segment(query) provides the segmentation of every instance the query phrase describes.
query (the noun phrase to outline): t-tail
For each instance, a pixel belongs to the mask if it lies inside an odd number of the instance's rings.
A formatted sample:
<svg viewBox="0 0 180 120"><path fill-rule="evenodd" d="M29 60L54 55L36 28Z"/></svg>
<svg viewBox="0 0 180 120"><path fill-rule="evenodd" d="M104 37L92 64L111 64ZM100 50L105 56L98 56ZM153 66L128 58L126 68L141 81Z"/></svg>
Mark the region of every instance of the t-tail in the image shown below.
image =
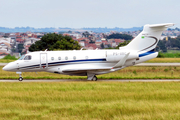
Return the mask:
<svg viewBox="0 0 180 120"><path fill-rule="evenodd" d="M140 59L139 63L153 58L157 57L158 53L159 52L154 52L154 50L156 47L159 41L159 39L161 36L162 32L168 28L169 27L174 26L174 24L172 23L166 23L164 24L158 24L148 25L150 24L145 25L142 32L130 42L127 46L123 47L120 47L120 49L124 49L128 50L129 49L133 51L137 51L137 52L139 55L139 59Z"/></svg>

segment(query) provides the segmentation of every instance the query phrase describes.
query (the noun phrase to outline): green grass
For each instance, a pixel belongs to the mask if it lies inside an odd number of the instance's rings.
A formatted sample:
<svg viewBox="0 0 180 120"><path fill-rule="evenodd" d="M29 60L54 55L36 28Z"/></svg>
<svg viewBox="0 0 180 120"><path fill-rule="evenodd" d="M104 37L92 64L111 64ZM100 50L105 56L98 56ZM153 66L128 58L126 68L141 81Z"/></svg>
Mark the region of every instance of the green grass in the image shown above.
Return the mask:
<svg viewBox="0 0 180 120"><path fill-rule="evenodd" d="M180 83L178 82L140 83L136 83L106 82L81 82L41 83L24 83L20 82L18 83L0 83L0 119L9 120L54 120L58 119L67 120L90 120L88 119L97 120L101 119L104 120L110 120L112 119L117 120L121 119L128 120L140 120L144 119L159 120L180 119Z"/></svg>
<svg viewBox="0 0 180 120"><path fill-rule="evenodd" d="M180 58L180 53L163 53L164 58Z"/></svg>
<svg viewBox="0 0 180 120"><path fill-rule="evenodd" d="M132 66L121 70L107 74L99 75L97 76L99 80L100 79L180 79L180 67L148 67L136 66ZM37 74L34 72L23 72L22 76L23 76L24 79L85 79L88 77L80 76L72 76L59 74L43 72L38 72ZM20 77L14 72L10 72L4 71L3 72L2 67L0 67L0 79L17 79Z"/></svg>
<svg viewBox="0 0 180 120"><path fill-rule="evenodd" d="M0 59L0 63L7 63L15 61L15 60L4 59Z"/></svg>
<svg viewBox="0 0 180 120"><path fill-rule="evenodd" d="M160 58L180 58L180 52L178 51L173 50L169 50L169 51L165 53L159 52L157 57Z"/></svg>

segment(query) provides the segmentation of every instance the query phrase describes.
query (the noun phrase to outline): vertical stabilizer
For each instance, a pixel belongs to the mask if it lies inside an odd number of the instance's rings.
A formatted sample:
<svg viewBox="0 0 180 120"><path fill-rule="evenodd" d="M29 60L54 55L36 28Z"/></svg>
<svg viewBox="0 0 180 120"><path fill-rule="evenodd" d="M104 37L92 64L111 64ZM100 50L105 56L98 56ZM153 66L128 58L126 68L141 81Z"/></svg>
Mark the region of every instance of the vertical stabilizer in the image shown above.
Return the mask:
<svg viewBox="0 0 180 120"><path fill-rule="evenodd" d="M163 31L167 29L167 28L172 26L175 24L171 23L167 23L163 24L158 24L148 25L150 24L145 25L142 32L130 42L127 46L123 47L123 49L128 49L135 50L139 52L144 51L150 51L154 49L156 48L154 47L156 47L160 37Z"/></svg>

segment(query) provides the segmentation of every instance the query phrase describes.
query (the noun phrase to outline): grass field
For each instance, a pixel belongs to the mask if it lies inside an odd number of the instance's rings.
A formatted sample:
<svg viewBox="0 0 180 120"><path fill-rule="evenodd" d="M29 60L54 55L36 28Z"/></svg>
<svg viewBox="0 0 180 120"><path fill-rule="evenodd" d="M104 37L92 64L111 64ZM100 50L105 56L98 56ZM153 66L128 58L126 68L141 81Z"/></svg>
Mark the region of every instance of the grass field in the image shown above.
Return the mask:
<svg viewBox="0 0 180 120"><path fill-rule="evenodd" d="M20 82L18 83L0 83L0 119L9 120L54 120L58 119L65 120L86 120L90 119L95 120L101 119L106 120L110 120L112 119L117 120L121 119L128 120L145 120L149 119L154 120L159 120L180 119L180 82L138 83L104 82L81 82L41 83L24 83Z"/></svg>
<svg viewBox="0 0 180 120"><path fill-rule="evenodd" d="M180 67L149 67L131 66L133 67L128 67L124 69L114 72L108 74L98 75L98 79L180 79ZM71 76L59 74L43 72L38 72L37 74L34 72L25 72L22 74L24 79L85 79L88 77L78 76ZM10 72L4 71L3 72L2 67L0 67L0 79L18 79L19 76L14 72Z"/></svg>

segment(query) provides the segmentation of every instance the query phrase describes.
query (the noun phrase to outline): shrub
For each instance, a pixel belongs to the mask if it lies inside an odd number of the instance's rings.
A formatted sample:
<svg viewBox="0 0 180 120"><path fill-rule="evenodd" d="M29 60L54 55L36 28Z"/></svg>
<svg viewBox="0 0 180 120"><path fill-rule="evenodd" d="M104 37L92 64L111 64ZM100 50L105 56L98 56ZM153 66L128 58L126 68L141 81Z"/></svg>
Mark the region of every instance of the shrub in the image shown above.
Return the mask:
<svg viewBox="0 0 180 120"><path fill-rule="evenodd" d="M18 59L14 56L11 56L9 53L8 55L3 58L3 59L10 60L16 60Z"/></svg>
<svg viewBox="0 0 180 120"><path fill-rule="evenodd" d="M165 53L159 52L157 57L160 58L180 58L180 53Z"/></svg>
<svg viewBox="0 0 180 120"><path fill-rule="evenodd" d="M165 57L163 53L161 52L159 52L157 57L160 58L164 58Z"/></svg>

